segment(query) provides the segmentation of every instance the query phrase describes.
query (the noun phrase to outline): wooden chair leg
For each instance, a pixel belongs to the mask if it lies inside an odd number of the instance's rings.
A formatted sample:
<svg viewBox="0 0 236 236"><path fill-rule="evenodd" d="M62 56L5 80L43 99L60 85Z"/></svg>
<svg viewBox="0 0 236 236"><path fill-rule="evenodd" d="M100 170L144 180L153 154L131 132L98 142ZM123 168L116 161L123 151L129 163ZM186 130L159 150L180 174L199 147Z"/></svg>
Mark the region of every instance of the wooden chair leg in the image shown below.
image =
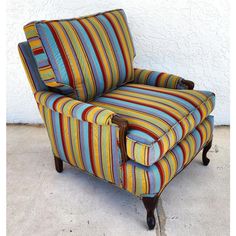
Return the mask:
<svg viewBox="0 0 236 236"><path fill-rule="evenodd" d="M210 159L207 158L207 153L210 149L212 146L212 138L203 149L202 158L203 165L207 166L209 164L210 160Z"/></svg>
<svg viewBox="0 0 236 236"><path fill-rule="evenodd" d="M158 197L156 196L154 197L143 197L142 200L145 207L147 211L147 223L149 230L150 230L154 229L156 222L154 214L154 212L158 202Z"/></svg>
<svg viewBox="0 0 236 236"><path fill-rule="evenodd" d="M55 156L54 155L55 167L56 171L59 173L61 173L63 170L63 163L61 159Z"/></svg>

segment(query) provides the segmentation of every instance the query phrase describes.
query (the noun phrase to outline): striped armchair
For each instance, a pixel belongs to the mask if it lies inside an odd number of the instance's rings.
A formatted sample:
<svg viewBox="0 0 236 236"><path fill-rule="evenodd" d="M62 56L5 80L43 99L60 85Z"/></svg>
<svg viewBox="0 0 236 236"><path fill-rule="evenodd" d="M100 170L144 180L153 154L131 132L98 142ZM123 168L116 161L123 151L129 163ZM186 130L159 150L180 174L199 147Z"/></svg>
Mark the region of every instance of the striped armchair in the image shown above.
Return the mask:
<svg viewBox="0 0 236 236"><path fill-rule="evenodd" d="M155 225L154 211L161 193L168 183L190 163L203 148L202 160L204 165L208 165L209 161L206 155L212 144L214 121L211 115L215 102L215 95L211 92L193 90L195 83L174 75L148 70L134 68L133 63L135 52L133 43L126 16L123 10L119 9L84 17L64 20L37 21L27 24L24 28L27 41L18 45L20 56L41 115L48 133L54 157L56 170L62 173L64 161L99 178L107 181L141 198L147 211L147 222L149 229L153 229Z"/></svg>

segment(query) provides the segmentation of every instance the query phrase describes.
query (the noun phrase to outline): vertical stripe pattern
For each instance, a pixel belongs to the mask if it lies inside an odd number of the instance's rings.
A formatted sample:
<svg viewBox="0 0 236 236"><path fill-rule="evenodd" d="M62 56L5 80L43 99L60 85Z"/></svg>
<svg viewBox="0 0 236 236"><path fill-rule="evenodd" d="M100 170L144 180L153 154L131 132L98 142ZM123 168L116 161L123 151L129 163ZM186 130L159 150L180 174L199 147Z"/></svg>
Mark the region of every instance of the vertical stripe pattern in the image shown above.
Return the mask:
<svg viewBox="0 0 236 236"><path fill-rule="evenodd" d="M167 152L163 158L151 166L147 167L141 165L131 160L126 163L122 165L123 188L137 196L152 196L161 192L164 188L171 180L173 177L186 167L189 163L204 146L210 139L212 135L214 125L214 121L213 116L208 116L201 124L197 126L195 130L188 135L179 143L171 150Z"/></svg>
<svg viewBox="0 0 236 236"><path fill-rule="evenodd" d="M38 107L46 126L54 155L61 158L62 160L87 172L98 177L120 186L120 163L121 159L119 149L117 145L118 139L118 129L116 126L100 125L94 124L63 115L60 113L52 110L38 102Z"/></svg>
<svg viewBox="0 0 236 236"><path fill-rule="evenodd" d="M47 86L63 88L66 87L72 88L76 95L77 99L84 101L88 101L102 94L134 79L133 60L135 54L132 40L128 26L125 14L123 10L114 10L86 17L64 20L43 21L30 23L24 27L26 36L38 66L40 75Z"/></svg>

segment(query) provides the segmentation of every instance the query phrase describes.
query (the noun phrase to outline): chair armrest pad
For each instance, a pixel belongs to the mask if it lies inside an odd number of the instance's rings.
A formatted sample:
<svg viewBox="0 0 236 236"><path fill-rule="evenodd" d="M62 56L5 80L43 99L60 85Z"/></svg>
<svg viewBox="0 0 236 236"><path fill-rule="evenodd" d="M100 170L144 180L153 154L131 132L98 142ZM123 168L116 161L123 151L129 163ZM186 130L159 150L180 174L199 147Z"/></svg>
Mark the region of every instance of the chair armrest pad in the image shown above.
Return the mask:
<svg viewBox="0 0 236 236"><path fill-rule="evenodd" d="M91 104L76 100L73 99L53 92L43 91L39 91L41 92L36 92L34 95L37 103L42 105L52 110L60 113L68 117L72 117L82 121L84 121L92 123L99 125L110 125L112 122L112 118L115 114L115 113L107 109L106 109L92 105Z"/></svg>
<svg viewBox="0 0 236 236"><path fill-rule="evenodd" d="M154 71L143 69L139 69L135 68L134 71L134 83L150 85L160 87L162 87L174 89L193 89L194 85L193 81L186 80L179 76L174 75L162 72Z"/></svg>

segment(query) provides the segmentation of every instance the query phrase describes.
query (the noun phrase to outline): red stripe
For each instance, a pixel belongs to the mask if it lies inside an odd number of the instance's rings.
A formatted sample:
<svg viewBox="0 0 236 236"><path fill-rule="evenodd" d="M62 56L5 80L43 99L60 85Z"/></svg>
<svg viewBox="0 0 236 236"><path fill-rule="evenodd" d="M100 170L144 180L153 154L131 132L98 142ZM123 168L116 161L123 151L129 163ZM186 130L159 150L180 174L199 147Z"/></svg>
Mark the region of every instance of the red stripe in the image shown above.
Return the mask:
<svg viewBox="0 0 236 236"><path fill-rule="evenodd" d="M201 140L201 143L200 148L202 146L203 142L203 134L200 130L199 127L196 127L196 129L199 133L201 138L200 142ZM207 133L206 127L203 125L206 131Z"/></svg>
<svg viewBox="0 0 236 236"><path fill-rule="evenodd" d="M101 153L102 147L102 142L101 127L103 126L98 126L99 132L98 136L99 134L99 150L97 150L101 152L99 152L99 156L101 163L101 165L102 177L105 178L104 175L105 177L104 173L103 166L102 151Z"/></svg>
<svg viewBox="0 0 236 236"><path fill-rule="evenodd" d="M184 167L184 163L186 162L186 159L187 155L186 150L180 141L179 146L182 151L183 155L183 165Z"/></svg>
<svg viewBox="0 0 236 236"><path fill-rule="evenodd" d="M148 146L147 151L147 157L149 157L150 153L150 148ZM150 163L149 158L147 158L147 164L149 167Z"/></svg>
<svg viewBox="0 0 236 236"><path fill-rule="evenodd" d="M44 51L42 47L38 48L33 50L34 55L38 55L39 54L44 53Z"/></svg>
<svg viewBox="0 0 236 236"><path fill-rule="evenodd" d="M89 106L91 107L87 107L82 113L82 120L85 121L87 120L87 115L89 112L91 110L95 107L93 106Z"/></svg>
<svg viewBox="0 0 236 236"><path fill-rule="evenodd" d="M53 109L56 110L57 110L57 105L61 99L64 99L61 97L57 98L53 103ZM49 97L48 96L48 98L49 98Z"/></svg>
<svg viewBox="0 0 236 236"><path fill-rule="evenodd" d="M134 124L128 124L128 126L130 129L134 129L142 131L146 133L156 140L159 138L156 134L145 128Z"/></svg>
<svg viewBox="0 0 236 236"><path fill-rule="evenodd" d="M159 74L156 79L155 85L158 86L160 84L158 83L160 78L164 73L163 72Z"/></svg>
<svg viewBox="0 0 236 236"><path fill-rule="evenodd" d="M160 164L159 163L158 161L156 164L155 164L158 169L158 170L160 174L160 178L161 182L160 180L161 184L160 189L161 190L164 184L164 173L162 169Z"/></svg>
<svg viewBox="0 0 236 236"><path fill-rule="evenodd" d="M164 151L164 145L161 139L160 141L159 139L158 143L159 149L160 147L160 152L159 159L163 157Z"/></svg>
<svg viewBox="0 0 236 236"><path fill-rule="evenodd" d="M46 22L46 23L50 29L52 33L56 43L59 50L65 66L69 80L69 84L74 88L74 79L72 69L69 62L65 51L61 41L53 27L49 22Z"/></svg>

